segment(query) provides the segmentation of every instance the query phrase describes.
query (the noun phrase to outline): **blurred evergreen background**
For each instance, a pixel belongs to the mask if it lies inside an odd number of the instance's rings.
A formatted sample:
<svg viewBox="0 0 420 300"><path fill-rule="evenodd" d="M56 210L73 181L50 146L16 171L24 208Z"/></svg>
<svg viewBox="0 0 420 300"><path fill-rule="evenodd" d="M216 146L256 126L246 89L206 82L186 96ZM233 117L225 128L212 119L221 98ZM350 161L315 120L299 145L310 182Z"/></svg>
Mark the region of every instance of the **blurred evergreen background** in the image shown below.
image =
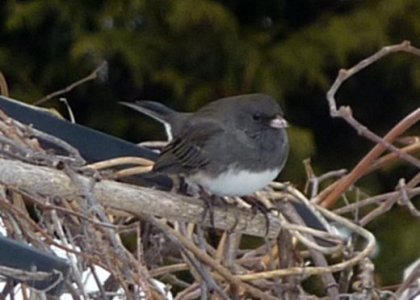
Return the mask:
<svg viewBox="0 0 420 300"><path fill-rule="evenodd" d="M325 94L340 69L349 67L386 45L408 40L415 46L420 47L420 2L416 0L231 0L221 1L199 0L172 0L76 1L54 0L18 1L4 0L0 4L0 69L9 84L11 97L31 103L86 76L104 60L109 62L109 73L102 79L82 85L64 96L69 101L78 123L136 142L165 138L161 127L149 119L118 105L118 101L147 99L160 101L176 109L191 111L212 100L225 96L256 92L271 94L280 102L292 127L290 131L292 151L288 164L280 179L290 181L303 189L306 178L302 160L310 157L317 174L340 168L351 168L373 145L340 120L330 119ZM382 60L345 84L338 97L340 103L351 105L357 118L377 133L384 134L399 120L419 106L420 79L420 58L398 53ZM384 284L398 283L403 268L420 255L419 223L403 209L395 208L393 212L379 218L369 226L379 239L380 247L377 259L378 279ZM375 194L393 190L400 176L409 179L417 171L412 167L400 164L371 175L359 182L364 192ZM66 116L66 109L60 101L52 100L43 105L56 108ZM411 134L420 134L418 127L411 130Z"/></svg>

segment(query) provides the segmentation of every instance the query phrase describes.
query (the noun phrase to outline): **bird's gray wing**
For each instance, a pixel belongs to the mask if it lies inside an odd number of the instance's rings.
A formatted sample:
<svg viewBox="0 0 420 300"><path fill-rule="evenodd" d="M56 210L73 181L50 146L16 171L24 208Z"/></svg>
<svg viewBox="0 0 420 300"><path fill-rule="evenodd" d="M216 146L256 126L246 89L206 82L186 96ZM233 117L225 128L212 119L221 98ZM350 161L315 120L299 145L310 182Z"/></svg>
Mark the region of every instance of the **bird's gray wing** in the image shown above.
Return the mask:
<svg viewBox="0 0 420 300"><path fill-rule="evenodd" d="M154 170L158 172L173 174L189 174L206 166L210 161L210 157L205 146L212 142L218 135L223 134L224 129L219 123L209 120L199 120L194 120L188 123L178 136L173 139L162 151L154 166Z"/></svg>

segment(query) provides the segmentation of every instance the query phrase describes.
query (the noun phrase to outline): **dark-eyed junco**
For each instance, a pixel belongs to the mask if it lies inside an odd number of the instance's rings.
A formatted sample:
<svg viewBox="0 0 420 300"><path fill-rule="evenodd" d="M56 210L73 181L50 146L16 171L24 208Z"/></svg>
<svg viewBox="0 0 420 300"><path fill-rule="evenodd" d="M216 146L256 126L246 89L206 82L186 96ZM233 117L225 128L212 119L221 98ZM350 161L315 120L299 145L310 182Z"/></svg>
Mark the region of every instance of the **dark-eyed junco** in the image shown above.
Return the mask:
<svg viewBox="0 0 420 300"><path fill-rule="evenodd" d="M163 123L170 142L162 151L154 166L153 171L169 174L181 174L190 182L201 186L213 194L219 196L240 196L249 195L261 189L271 182L283 168L288 156L289 146L286 130L287 122L283 117L283 113L277 102L270 96L262 94L249 94L219 99L204 106L195 113L183 113L175 111L159 103L150 101L141 101L134 103L121 102L122 104L141 112Z"/></svg>

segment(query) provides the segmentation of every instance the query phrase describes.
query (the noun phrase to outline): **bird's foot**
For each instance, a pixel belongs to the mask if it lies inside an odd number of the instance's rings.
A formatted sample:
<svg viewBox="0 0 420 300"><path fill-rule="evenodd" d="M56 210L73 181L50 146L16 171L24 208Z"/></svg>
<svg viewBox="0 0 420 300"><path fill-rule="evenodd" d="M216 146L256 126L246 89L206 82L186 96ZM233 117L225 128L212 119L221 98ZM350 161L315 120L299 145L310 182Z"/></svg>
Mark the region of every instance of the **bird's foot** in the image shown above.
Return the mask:
<svg viewBox="0 0 420 300"><path fill-rule="evenodd" d="M270 223L269 214L272 210L273 209L269 208L259 201L255 197L251 196L245 196L241 198L247 203L251 205L251 209L254 216L259 212L262 213L265 219L266 223L266 230L265 234L267 235L269 232Z"/></svg>

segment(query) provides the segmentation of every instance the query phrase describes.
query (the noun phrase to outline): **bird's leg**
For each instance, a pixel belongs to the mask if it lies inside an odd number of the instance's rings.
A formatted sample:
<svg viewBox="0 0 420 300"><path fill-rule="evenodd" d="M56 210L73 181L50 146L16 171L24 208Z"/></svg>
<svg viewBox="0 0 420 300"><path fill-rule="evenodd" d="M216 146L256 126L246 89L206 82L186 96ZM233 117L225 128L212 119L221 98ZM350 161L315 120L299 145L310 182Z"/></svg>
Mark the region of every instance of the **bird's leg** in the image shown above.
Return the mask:
<svg viewBox="0 0 420 300"><path fill-rule="evenodd" d="M200 186L192 183L187 180L183 177L179 177L178 184L179 189L177 190L182 194L190 196L194 198L199 198L204 203L204 207L201 218L203 223L207 216L208 215L211 227L215 228L214 217L214 205L213 205L216 201L214 200L216 196L210 194L210 193Z"/></svg>
<svg viewBox="0 0 420 300"><path fill-rule="evenodd" d="M214 203L213 199L215 196L209 194L205 191L203 189L200 199L202 199L202 200L204 204L204 208L202 214L202 220L204 221L208 214L210 225L213 229L215 228L214 215Z"/></svg>
<svg viewBox="0 0 420 300"><path fill-rule="evenodd" d="M226 211L228 207L229 203L225 198L220 196L212 195L211 198L215 205L215 206L220 207L221 207Z"/></svg>
<svg viewBox="0 0 420 300"><path fill-rule="evenodd" d="M252 196L245 196L241 198L247 203L251 205L251 207L254 217L258 211L262 213L264 215L266 223L266 236L269 232L269 230L270 222L268 214L271 212L271 209L266 207L264 204L254 197Z"/></svg>
<svg viewBox="0 0 420 300"><path fill-rule="evenodd" d="M189 196L196 197L196 195L191 193L190 189L188 188L190 187L188 183L183 176L172 176L173 185L172 192L180 193L180 194Z"/></svg>
<svg viewBox="0 0 420 300"><path fill-rule="evenodd" d="M190 182L181 176L178 181L179 192L186 195L196 198L198 198L202 200L204 204L204 209L202 215L202 220L205 220L208 214L210 225L213 228L215 228L214 215L214 206L222 206L226 211L229 203L222 197L217 196L212 194L204 188L200 186Z"/></svg>

